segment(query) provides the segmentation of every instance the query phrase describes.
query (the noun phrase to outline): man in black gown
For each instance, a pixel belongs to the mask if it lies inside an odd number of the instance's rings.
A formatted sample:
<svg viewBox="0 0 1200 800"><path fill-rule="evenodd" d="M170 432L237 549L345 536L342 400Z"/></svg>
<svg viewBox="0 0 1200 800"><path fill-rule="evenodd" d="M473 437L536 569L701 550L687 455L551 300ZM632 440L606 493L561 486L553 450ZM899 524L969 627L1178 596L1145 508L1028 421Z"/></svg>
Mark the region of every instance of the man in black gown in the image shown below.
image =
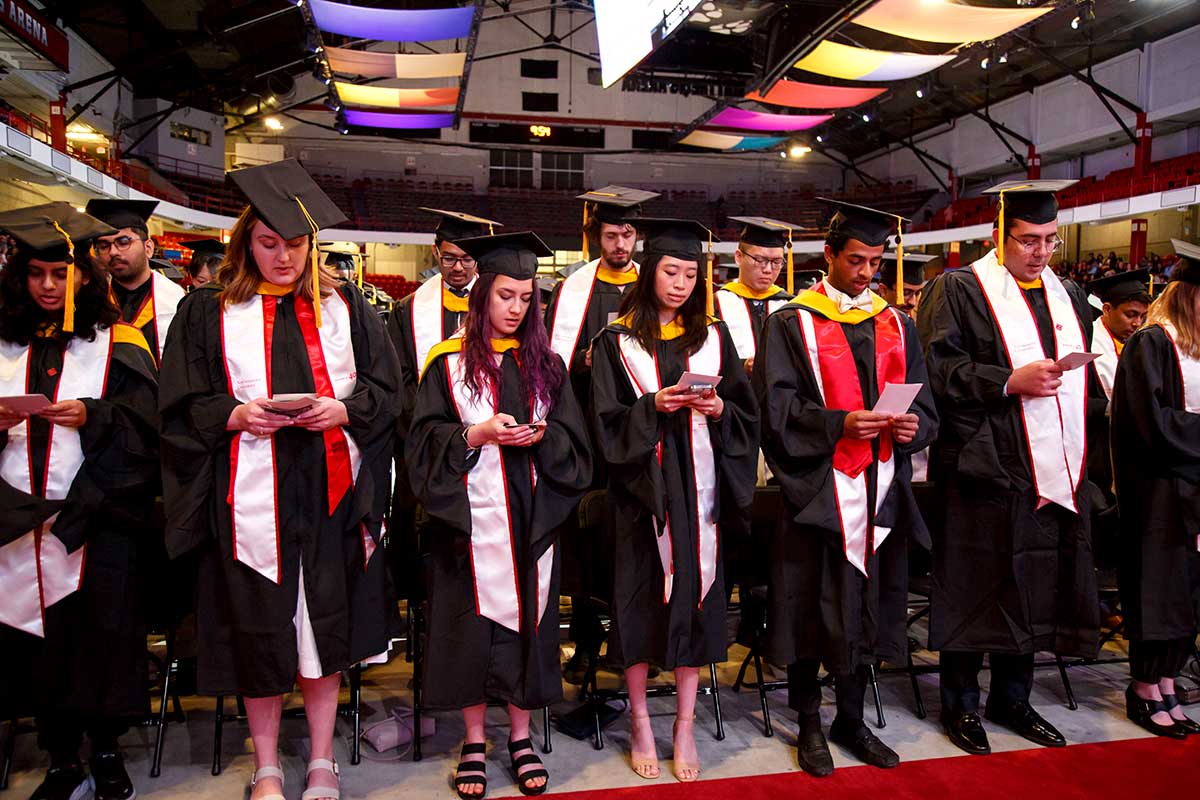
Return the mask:
<svg viewBox="0 0 1200 800"><path fill-rule="evenodd" d="M161 357L169 327L185 294L182 288L163 274L151 268L150 260L154 257L155 245L148 232L148 221L157 205L157 201L113 200L96 199L88 202L86 211L117 230L116 234L97 238L93 246L97 260L109 271L114 299L121 310L121 320L140 329L151 348L156 364Z"/></svg>
<svg viewBox="0 0 1200 800"><path fill-rule="evenodd" d="M1044 746L1064 746L1064 737L1029 705L1036 651L1049 651L1066 656L1094 657L1098 643L1098 616L1084 456L1088 399L1099 392L1087 369L1064 370L1056 361L1091 348L1091 309L1076 285L1062 282L1047 265L1058 248L1056 192L1070 181L1031 181L994 187L1002 195L994 239L1000 245L970 266L933 281L920 308L919 326L942 425L935 474L945 510L944 523L934 534L930 650L941 650L942 724L953 742L970 754L991 752L979 714L979 674L985 653L990 656L991 682L985 718Z"/></svg>
<svg viewBox="0 0 1200 800"><path fill-rule="evenodd" d="M898 663L906 653L907 554L910 539L927 548L930 539L912 495L910 457L935 438L937 422L914 322L868 289L889 236L896 230L896 216L848 204L838 204L824 245L829 276L769 318L753 378L763 417L763 450L783 492L786 512L770 546L769 660L788 665L789 704L799 716L798 761L804 770L819 777L831 774L834 766L820 725L820 664L836 677L837 714L830 731L831 738L868 764L886 769L897 765L900 758L868 729L863 720L863 703L870 669L882 660ZM887 384L921 384L913 406L886 414L872 411Z"/></svg>

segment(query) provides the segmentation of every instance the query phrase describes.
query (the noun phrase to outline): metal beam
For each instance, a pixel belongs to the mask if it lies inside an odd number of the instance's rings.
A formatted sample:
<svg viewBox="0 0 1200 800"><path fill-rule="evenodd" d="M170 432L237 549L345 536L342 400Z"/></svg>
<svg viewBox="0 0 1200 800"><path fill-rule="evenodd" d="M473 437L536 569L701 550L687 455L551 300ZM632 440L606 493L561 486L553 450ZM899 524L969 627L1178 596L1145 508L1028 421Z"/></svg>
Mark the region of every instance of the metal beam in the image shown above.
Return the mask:
<svg viewBox="0 0 1200 800"><path fill-rule="evenodd" d="M991 118L990 115L971 109L970 114L986 122L997 137L1017 160L1022 168L1026 168L1027 166L1025 159L1011 144L1004 134L1007 129L1002 125ZM1024 140L1023 137L1017 137L1022 139L1025 144L1032 146L1032 143L1028 140Z"/></svg>
<svg viewBox="0 0 1200 800"><path fill-rule="evenodd" d="M1098 96L1102 95L1118 103L1127 109L1135 113L1144 113L1139 106L1094 80L1089 74L1084 74L1061 59L1037 42L1021 34L1015 34L1015 38L1041 53L1045 59L1055 66L1089 86ZM1089 73L1091 60L1089 56Z"/></svg>
<svg viewBox="0 0 1200 800"><path fill-rule="evenodd" d="M465 54L464 68L460 83L460 88L455 110L453 129L459 130L461 122L461 116L464 106L471 69L483 16L484 0L475 0L475 7L471 29L466 45Z"/></svg>
<svg viewBox="0 0 1200 800"><path fill-rule="evenodd" d="M883 186L884 182L860 169L852 160L843 159L839 156L834 155L827 149L815 144L809 144L814 151L846 169L852 171L865 181L881 186Z"/></svg>
<svg viewBox="0 0 1200 800"><path fill-rule="evenodd" d="M76 120L80 116L102 96L110 90L120 79L120 75L116 74L97 92L68 117L64 125L69 125Z"/></svg>
<svg viewBox="0 0 1200 800"><path fill-rule="evenodd" d="M180 107L180 102L174 102L167 108L152 115L158 117L142 134L137 137L134 142L127 146L122 148L123 152L130 153L139 145L176 110Z"/></svg>
<svg viewBox="0 0 1200 800"><path fill-rule="evenodd" d="M580 2L567 1L556 5L544 5L515 10L510 10L510 4L494 1L496 6L502 9L502 13L484 17L481 21L491 21L518 17L531 14L544 12L554 9L572 11L578 11L593 12L593 8Z"/></svg>
<svg viewBox="0 0 1200 800"><path fill-rule="evenodd" d="M72 83L69 83L62 87L61 92L65 93L77 90L111 78L119 75L119 70L113 69L83 80Z"/></svg>

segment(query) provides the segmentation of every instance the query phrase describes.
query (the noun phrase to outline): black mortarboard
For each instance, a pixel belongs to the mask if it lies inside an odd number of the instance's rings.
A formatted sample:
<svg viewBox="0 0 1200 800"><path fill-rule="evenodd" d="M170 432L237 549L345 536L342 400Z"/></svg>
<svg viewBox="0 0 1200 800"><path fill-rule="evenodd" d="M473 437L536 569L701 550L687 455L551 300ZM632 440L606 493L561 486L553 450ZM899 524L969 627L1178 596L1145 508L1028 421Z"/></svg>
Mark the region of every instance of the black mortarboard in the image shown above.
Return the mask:
<svg viewBox="0 0 1200 800"><path fill-rule="evenodd" d="M903 223L910 220L897 214L828 198L818 197L817 200L832 207L835 213L830 221L827 233L844 232L852 238L872 247L884 245L890 236L898 234Z"/></svg>
<svg viewBox="0 0 1200 800"><path fill-rule="evenodd" d="M801 290L810 288L820 282L824 278L825 274L822 270L801 270L794 273L794 285L797 290Z"/></svg>
<svg viewBox="0 0 1200 800"><path fill-rule="evenodd" d="M151 258L149 262L150 267L174 282L178 283L182 281L184 276L183 272L176 266L172 263L163 259Z"/></svg>
<svg viewBox="0 0 1200 800"><path fill-rule="evenodd" d="M418 209L441 217L435 232L436 237L457 244L460 239L476 238L494 235L494 228L504 226L498 222L466 213L425 207Z"/></svg>
<svg viewBox="0 0 1200 800"><path fill-rule="evenodd" d="M68 265L63 330L69 332L74 331L74 253L77 246L87 247L90 241L100 236L115 235L117 230L89 215L78 211L69 203L60 201L0 213L0 229L16 239L20 248L28 251L29 256L49 262L67 261Z"/></svg>
<svg viewBox="0 0 1200 800"><path fill-rule="evenodd" d="M659 193L613 185L593 190L576 197L585 202L586 213L602 223L618 225L629 223L631 218L636 217L640 214L642 204L656 198L661 197Z"/></svg>
<svg viewBox="0 0 1200 800"><path fill-rule="evenodd" d="M917 253L904 253L904 260L912 264L919 264L921 267L912 267L905 270L904 281L906 286L924 286L926 281L923 277L925 266L939 256ZM897 270L896 251L883 254L880 270L880 283L891 286L896 283Z"/></svg>
<svg viewBox="0 0 1200 800"><path fill-rule="evenodd" d="M1172 238L1171 242L1176 254L1180 256L1180 260L1171 268L1170 281L1182 281L1200 286L1200 246Z"/></svg>
<svg viewBox="0 0 1200 800"><path fill-rule="evenodd" d="M135 228L148 229L148 221L158 205L158 201L107 199L94 199L87 202L85 210L88 214L111 226L116 229Z"/></svg>
<svg viewBox="0 0 1200 800"><path fill-rule="evenodd" d="M717 241L713 236L711 231L699 222L681 219L636 217L628 220L644 236L643 249L647 257L651 255L665 255L688 261L701 261L706 251L706 243Z"/></svg>
<svg viewBox="0 0 1200 800"><path fill-rule="evenodd" d="M294 158L268 164L231 171L228 175L248 199L255 211L272 230L288 241L308 234L314 236L321 230L346 222L348 218L323 191Z"/></svg>
<svg viewBox="0 0 1200 800"><path fill-rule="evenodd" d="M503 275L519 280L535 279L538 267L537 258L553 255L553 251L534 232L515 232L491 236L484 236L460 240L453 242L476 260L479 274L490 273Z"/></svg>
<svg viewBox="0 0 1200 800"><path fill-rule="evenodd" d="M209 254L224 255L226 251L226 244L217 239L199 239L184 242L180 242L182 246L192 251L193 257Z"/></svg>
<svg viewBox="0 0 1200 800"><path fill-rule="evenodd" d="M537 285L538 289L544 299L548 301L558 283L557 279L550 277L538 278Z"/></svg>
<svg viewBox="0 0 1200 800"><path fill-rule="evenodd" d="M1004 215L1007 219L1018 219L1037 225L1057 221L1058 205L1056 193L1075 184L1077 180L1029 180L1025 181L1007 181L985 190L984 194L999 194Z"/></svg>
<svg viewBox="0 0 1200 800"><path fill-rule="evenodd" d="M335 269L356 269L356 265L355 258L353 254L337 252L327 252L324 264Z"/></svg>
<svg viewBox="0 0 1200 800"><path fill-rule="evenodd" d="M744 226L739 239L740 243L764 247L783 247L798 234L804 231L803 226L763 217L729 217L730 221L740 223Z"/></svg>
<svg viewBox="0 0 1200 800"><path fill-rule="evenodd" d="M1105 303L1117 305L1130 299L1141 297L1144 301L1149 295L1149 271L1145 269L1139 269L1093 280L1088 286L1088 291L1096 296Z"/></svg>

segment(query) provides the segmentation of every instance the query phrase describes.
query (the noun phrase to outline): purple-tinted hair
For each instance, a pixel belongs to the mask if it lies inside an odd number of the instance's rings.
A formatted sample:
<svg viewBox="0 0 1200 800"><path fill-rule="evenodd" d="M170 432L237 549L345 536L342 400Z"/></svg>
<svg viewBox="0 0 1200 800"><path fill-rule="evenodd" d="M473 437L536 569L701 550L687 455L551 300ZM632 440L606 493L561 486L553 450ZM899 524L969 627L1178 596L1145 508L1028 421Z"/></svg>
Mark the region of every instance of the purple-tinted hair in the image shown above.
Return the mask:
<svg viewBox="0 0 1200 800"><path fill-rule="evenodd" d="M546 330L537 311L537 286L532 280L533 288L532 301L514 335L519 342L518 361L526 390L547 408L547 413L552 410L564 382L564 370L561 359L551 350ZM464 324L463 373L467 388L477 397L488 391L497 400L502 371L495 362L489 338L488 305L495 274L484 273L479 275L469 295L467 316Z"/></svg>

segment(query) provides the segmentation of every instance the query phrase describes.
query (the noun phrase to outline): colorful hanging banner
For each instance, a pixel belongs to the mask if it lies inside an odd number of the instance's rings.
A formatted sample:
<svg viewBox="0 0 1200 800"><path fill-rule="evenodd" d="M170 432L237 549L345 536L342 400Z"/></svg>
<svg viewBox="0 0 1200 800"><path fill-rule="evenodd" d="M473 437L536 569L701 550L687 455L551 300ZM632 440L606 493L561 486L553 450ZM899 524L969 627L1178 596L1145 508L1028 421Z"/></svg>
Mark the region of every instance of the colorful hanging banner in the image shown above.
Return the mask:
<svg viewBox="0 0 1200 800"><path fill-rule="evenodd" d="M756 137L719 133L708 131L696 130L680 141L681 144L697 147L730 151L741 151L767 149L779 146L786 141L786 137Z"/></svg>
<svg viewBox="0 0 1200 800"><path fill-rule="evenodd" d="M1006 8L968 5L950 0L880 0L853 19L853 23L900 37L938 43L953 43L990 41L1035 20L1054 9L1052 5L1035 8Z"/></svg>
<svg viewBox="0 0 1200 800"><path fill-rule="evenodd" d="M419 10L387 9L348 5L327 0L308 0L315 24L321 31L357 38L394 42L398 41L409 42L467 38L471 30L475 11L475 5L442 9Z"/></svg>
<svg viewBox="0 0 1200 800"><path fill-rule="evenodd" d="M866 49L823 40L810 54L796 62L795 68L814 73L847 80L880 81L904 80L933 70L953 60L954 55L927 55Z"/></svg>
<svg viewBox="0 0 1200 800"><path fill-rule="evenodd" d="M371 86L335 81L334 85L340 99L349 106L367 106L387 108L423 108L456 105L460 91L458 87L423 89L408 89Z"/></svg>
<svg viewBox="0 0 1200 800"><path fill-rule="evenodd" d="M872 100L885 92L885 88L862 88L820 85L784 79L777 82L773 88L765 94L754 92L746 95L746 99L785 107L811 109L832 109L849 108Z"/></svg>
<svg viewBox="0 0 1200 800"><path fill-rule="evenodd" d="M721 127L747 130L780 132L806 130L821 124L831 119L833 115L795 115L758 112L737 108L727 108L718 114L707 125L711 127Z"/></svg>
<svg viewBox="0 0 1200 800"><path fill-rule="evenodd" d="M451 127L454 123L455 113L434 113L412 114L377 112L348 109L344 113L344 121L351 126L372 127L394 129L429 129Z"/></svg>
<svg viewBox="0 0 1200 800"><path fill-rule="evenodd" d="M325 53L331 69L336 73L382 78L422 79L460 77L465 69L466 53L411 54L407 53L398 54L356 50L334 47L325 47Z"/></svg>

